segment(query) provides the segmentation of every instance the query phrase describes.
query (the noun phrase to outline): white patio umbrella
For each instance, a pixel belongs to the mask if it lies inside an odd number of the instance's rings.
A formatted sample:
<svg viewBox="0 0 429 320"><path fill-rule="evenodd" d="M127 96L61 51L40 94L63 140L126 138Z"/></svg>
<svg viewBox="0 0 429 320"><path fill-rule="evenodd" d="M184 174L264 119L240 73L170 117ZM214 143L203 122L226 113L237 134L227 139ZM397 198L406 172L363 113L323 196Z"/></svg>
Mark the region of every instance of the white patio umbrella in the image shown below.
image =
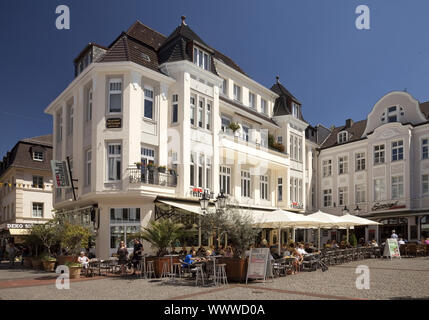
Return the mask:
<svg viewBox="0 0 429 320"><path fill-rule="evenodd" d="M347 214L340 216L341 220L345 221L344 222L349 224L347 227L347 243L349 240L349 229L351 226L366 225L380 225L380 223L367 219L348 214Z"/></svg>
<svg viewBox="0 0 429 320"><path fill-rule="evenodd" d="M277 228L279 231L279 242L278 240L279 248L279 255L281 251L281 239L280 237L282 228L297 227L309 227L313 226L313 221L306 216L301 214L297 214L292 212L279 209L274 211L258 211L251 213L254 220L254 225L261 228Z"/></svg>
<svg viewBox="0 0 429 320"><path fill-rule="evenodd" d="M317 212L309 215L306 217L313 221L313 226L318 228L318 249L320 249L320 229L323 228L335 228L348 227L351 225L356 225L351 222L347 222L341 219L341 217L333 215L320 211Z"/></svg>

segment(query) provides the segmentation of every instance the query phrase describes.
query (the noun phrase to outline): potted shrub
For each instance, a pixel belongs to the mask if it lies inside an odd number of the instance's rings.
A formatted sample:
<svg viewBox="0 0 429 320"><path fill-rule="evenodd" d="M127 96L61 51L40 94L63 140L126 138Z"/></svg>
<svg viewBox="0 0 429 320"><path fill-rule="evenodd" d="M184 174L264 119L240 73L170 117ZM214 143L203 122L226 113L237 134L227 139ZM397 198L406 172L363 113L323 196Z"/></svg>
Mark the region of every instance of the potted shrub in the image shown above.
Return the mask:
<svg viewBox="0 0 429 320"><path fill-rule="evenodd" d="M82 267L83 266L79 263L73 262L68 262L65 264L69 269L69 275L70 279L73 279L80 278Z"/></svg>
<svg viewBox="0 0 429 320"><path fill-rule="evenodd" d="M163 173L167 172L166 171L166 166L159 166L158 168L158 172Z"/></svg>
<svg viewBox="0 0 429 320"><path fill-rule="evenodd" d="M41 258L41 260L42 264L45 271L51 272L55 271L55 266L56 260L55 258L48 255L46 255Z"/></svg>
<svg viewBox="0 0 429 320"><path fill-rule="evenodd" d="M137 236L149 242L157 251L155 257L148 258L147 261L154 261L154 270L157 277L161 276L163 264L166 262L170 263L170 257L162 257L168 252L167 248L171 247L171 245L183 235L183 231L184 225L176 223L168 219L161 219L157 221L151 221L148 227L144 228ZM179 262L177 258L172 261L175 262Z"/></svg>
<svg viewBox="0 0 429 320"><path fill-rule="evenodd" d="M147 164L147 168L149 171L153 171L155 169L155 165L151 163L149 163Z"/></svg>
<svg viewBox="0 0 429 320"><path fill-rule="evenodd" d="M74 259L68 262L76 261L78 255L81 249L87 247L91 236L91 232L89 228L78 225L74 225L66 222L64 229L62 237L61 242L62 247L67 249L73 256L74 254Z"/></svg>
<svg viewBox="0 0 429 320"><path fill-rule="evenodd" d="M255 241L259 230L253 227L253 223L250 212L244 212L243 210L230 207L223 210L210 211L202 217L202 228L206 231L217 229L220 232L226 232L228 235L228 241L234 248L232 258L224 257L219 259L219 263L224 263L226 266L226 272L229 281L235 281L242 282L246 280L247 268L247 260L245 252Z"/></svg>
<svg viewBox="0 0 429 320"><path fill-rule="evenodd" d="M140 162L135 162L134 164L136 165L137 169L141 169L142 163Z"/></svg>
<svg viewBox="0 0 429 320"><path fill-rule="evenodd" d="M32 259L33 268L41 269L43 266L42 262L43 262L42 258L46 255L49 257L51 256L51 248L59 242L59 238L61 233L61 229L56 218L44 224L37 224L33 226L31 230L31 234L30 234L32 238L36 238L45 248L45 255L40 256ZM50 262L45 265L50 265Z"/></svg>
<svg viewBox="0 0 429 320"><path fill-rule="evenodd" d="M234 135L238 135L235 133L240 129L240 125L236 122L231 122L229 126L229 130L230 129L233 131Z"/></svg>

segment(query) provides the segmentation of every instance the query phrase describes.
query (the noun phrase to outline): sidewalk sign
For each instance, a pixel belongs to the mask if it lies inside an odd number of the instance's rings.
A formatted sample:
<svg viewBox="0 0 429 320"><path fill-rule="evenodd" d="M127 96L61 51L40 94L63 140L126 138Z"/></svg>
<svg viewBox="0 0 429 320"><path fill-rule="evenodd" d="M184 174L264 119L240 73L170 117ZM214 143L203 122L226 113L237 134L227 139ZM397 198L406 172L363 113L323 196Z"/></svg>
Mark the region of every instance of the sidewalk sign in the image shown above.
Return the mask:
<svg viewBox="0 0 429 320"><path fill-rule="evenodd" d="M249 279L261 279L265 280L267 276L271 276L270 259L270 252L269 248L252 248L250 252L247 272L246 281L246 285Z"/></svg>
<svg viewBox="0 0 429 320"><path fill-rule="evenodd" d="M383 257L396 258L401 258L400 255L399 245L397 239L393 238L388 238L390 239L386 239L385 247L384 248Z"/></svg>

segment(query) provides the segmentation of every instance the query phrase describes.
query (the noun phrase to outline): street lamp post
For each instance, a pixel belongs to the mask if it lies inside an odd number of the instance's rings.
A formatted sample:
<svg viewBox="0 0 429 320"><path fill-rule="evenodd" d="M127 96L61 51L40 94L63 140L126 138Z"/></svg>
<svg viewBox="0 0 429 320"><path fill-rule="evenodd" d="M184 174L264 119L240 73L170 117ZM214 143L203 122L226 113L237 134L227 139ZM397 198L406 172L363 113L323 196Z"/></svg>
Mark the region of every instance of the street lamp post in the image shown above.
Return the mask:
<svg viewBox="0 0 429 320"><path fill-rule="evenodd" d="M223 211L224 210L226 206L226 202L227 198L224 194L223 190L221 190L220 194L217 196L215 204L216 205L216 209L219 210ZM217 244L219 248L220 244L220 240L221 242L220 236L221 238L220 232L218 227L217 229ZM225 232L225 239L227 239L227 235ZM226 242L225 245L226 247Z"/></svg>
<svg viewBox="0 0 429 320"><path fill-rule="evenodd" d="M206 192L204 192L201 199L200 200L200 205L203 212L203 214L205 214L207 210L209 202L209 199ZM201 229L201 214L199 217L199 221L198 240L198 246L201 247L202 230Z"/></svg>

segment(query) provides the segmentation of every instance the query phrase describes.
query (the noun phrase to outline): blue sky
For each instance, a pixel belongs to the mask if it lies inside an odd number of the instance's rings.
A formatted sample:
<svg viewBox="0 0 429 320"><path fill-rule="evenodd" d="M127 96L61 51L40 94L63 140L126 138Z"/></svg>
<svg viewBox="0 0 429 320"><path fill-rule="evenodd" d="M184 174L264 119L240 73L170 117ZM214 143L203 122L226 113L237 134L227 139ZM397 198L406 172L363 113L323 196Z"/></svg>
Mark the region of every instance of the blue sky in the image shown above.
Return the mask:
<svg viewBox="0 0 429 320"><path fill-rule="evenodd" d="M0 86L1 90L0 115L2 130L0 136L0 158L20 139L50 133L52 129L51 118L42 111L73 79L73 60L89 41L107 46L137 19L154 29L166 35L170 34L179 23L181 14L187 15L187 23L205 42L229 56L254 79L269 88L274 83L276 74L280 75L280 80L303 104L304 117L311 124L342 125L346 118L364 119L378 99L389 91L405 89L421 102L429 100L429 42L425 36L429 28L429 1L423 0L405 1L401 0L293 0L271 1L241 0L193 1L92 0L55 0L31 1L16 0L0 2L0 53L1 69ZM55 8L62 4L68 5L71 12L71 30L60 30L55 29ZM370 7L371 30L357 30L355 26L355 8L362 3Z"/></svg>

